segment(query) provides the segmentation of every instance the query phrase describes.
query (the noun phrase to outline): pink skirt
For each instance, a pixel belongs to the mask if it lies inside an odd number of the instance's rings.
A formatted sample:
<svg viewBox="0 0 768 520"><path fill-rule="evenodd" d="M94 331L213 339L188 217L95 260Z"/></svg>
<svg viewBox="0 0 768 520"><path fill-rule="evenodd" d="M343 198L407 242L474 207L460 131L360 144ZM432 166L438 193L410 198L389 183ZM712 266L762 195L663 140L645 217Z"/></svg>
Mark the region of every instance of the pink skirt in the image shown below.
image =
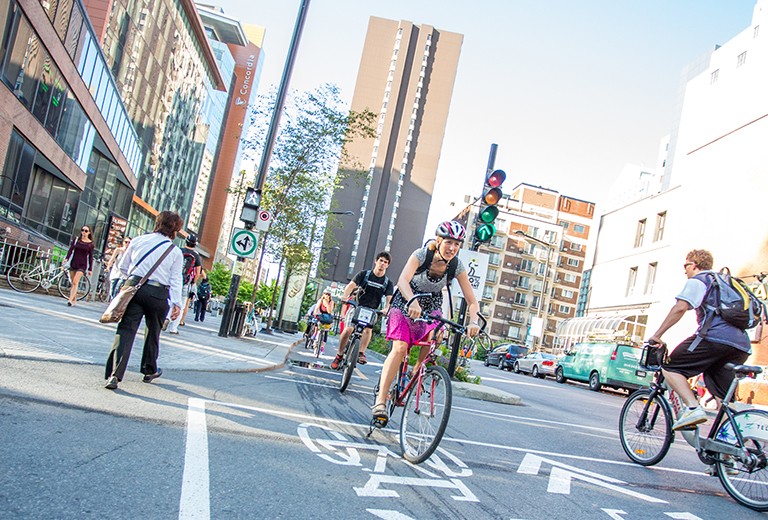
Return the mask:
<svg viewBox="0 0 768 520"><path fill-rule="evenodd" d="M426 339L430 332L439 326L439 322L429 322L420 321L416 322L405 315L398 309L391 309L388 316L386 338L388 340L403 341L410 345ZM442 315L437 310L436 314Z"/></svg>

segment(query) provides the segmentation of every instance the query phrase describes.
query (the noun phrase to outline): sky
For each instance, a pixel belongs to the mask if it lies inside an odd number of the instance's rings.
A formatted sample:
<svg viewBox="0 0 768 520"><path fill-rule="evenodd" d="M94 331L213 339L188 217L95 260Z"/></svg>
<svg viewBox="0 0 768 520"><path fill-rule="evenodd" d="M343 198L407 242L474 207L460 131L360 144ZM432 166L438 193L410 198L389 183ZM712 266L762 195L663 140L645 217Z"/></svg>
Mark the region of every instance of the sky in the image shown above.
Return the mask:
<svg viewBox="0 0 768 520"><path fill-rule="evenodd" d="M464 35L463 42L427 229L458 212L450 203L462 201L466 191L477 197L481 192L491 143L499 144L495 166L508 174L503 187L511 188L521 182L553 189L569 196L593 202L599 203L627 163L655 167L661 139L672 130L680 95L682 69L749 27L756 0L378 0L311 0L290 85L292 89L311 90L326 82L340 86L343 100L351 102L369 17L374 16L423 24ZM226 14L266 28L263 70L259 86L260 94L279 84L301 0L216 0Z"/></svg>

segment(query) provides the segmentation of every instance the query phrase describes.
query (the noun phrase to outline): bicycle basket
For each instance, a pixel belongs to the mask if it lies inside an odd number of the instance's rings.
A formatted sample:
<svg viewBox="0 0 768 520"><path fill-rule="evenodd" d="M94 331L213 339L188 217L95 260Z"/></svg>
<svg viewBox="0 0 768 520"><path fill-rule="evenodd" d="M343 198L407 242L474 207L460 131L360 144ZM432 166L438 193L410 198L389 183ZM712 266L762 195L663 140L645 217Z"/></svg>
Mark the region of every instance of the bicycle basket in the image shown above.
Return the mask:
<svg viewBox="0 0 768 520"><path fill-rule="evenodd" d="M650 371L658 371L666 357L667 351L666 345L652 345L647 343L644 344L639 363L640 367Z"/></svg>
<svg viewBox="0 0 768 520"><path fill-rule="evenodd" d="M377 315L375 310L361 306L355 307L355 310L352 319L352 324L361 324L367 327L371 327L375 324Z"/></svg>

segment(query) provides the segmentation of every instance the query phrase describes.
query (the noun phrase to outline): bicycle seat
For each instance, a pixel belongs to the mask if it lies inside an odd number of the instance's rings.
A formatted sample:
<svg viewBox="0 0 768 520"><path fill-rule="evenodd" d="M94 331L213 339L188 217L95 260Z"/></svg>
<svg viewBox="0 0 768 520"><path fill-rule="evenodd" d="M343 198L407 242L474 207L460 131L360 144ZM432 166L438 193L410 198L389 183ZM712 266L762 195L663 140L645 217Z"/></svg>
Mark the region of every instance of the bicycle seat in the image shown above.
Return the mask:
<svg viewBox="0 0 768 520"><path fill-rule="evenodd" d="M750 376L750 374L756 375L762 373L763 371L762 367L758 366L742 365L736 365L732 363L727 363L723 366L727 369L733 371L736 375L743 376Z"/></svg>

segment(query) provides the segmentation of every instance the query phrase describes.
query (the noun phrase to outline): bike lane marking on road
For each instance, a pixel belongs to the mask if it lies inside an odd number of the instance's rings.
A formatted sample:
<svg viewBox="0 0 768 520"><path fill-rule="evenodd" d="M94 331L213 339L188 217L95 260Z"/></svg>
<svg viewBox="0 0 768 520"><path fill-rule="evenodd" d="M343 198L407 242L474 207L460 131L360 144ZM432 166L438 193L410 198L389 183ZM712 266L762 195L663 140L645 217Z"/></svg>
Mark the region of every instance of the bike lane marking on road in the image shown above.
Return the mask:
<svg viewBox="0 0 768 520"><path fill-rule="evenodd" d="M206 400L198 398L189 398L188 403L187 430L181 494L179 510L179 520L210 520L210 486L209 463L206 412Z"/></svg>
<svg viewBox="0 0 768 520"><path fill-rule="evenodd" d="M547 463L552 466L548 483L547 492L558 494L571 494L571 480L576 479L652 503L668 503L667 501L628 489L619 485L627 485L624 481L589 471L581 469L529 453L527 453L518 467L517 473L537 476L541 468L542 463Z"/></svg>

